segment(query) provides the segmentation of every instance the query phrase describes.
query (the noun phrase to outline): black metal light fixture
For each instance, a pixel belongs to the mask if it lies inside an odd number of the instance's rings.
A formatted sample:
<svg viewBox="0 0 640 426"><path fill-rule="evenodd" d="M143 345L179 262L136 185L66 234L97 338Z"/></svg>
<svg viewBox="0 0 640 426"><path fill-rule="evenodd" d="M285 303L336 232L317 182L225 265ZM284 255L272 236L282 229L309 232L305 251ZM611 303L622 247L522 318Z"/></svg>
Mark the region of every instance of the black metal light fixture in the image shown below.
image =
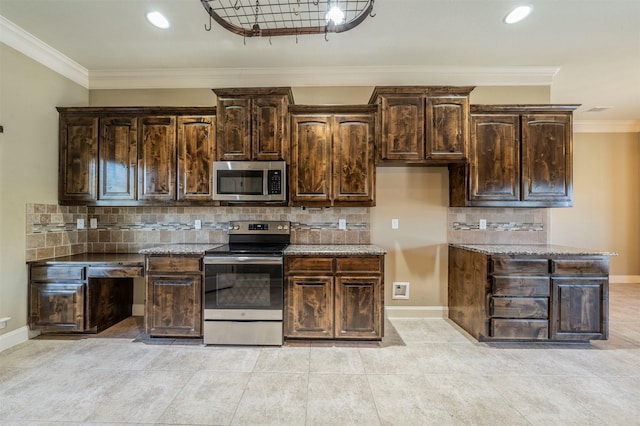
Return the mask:
<svg viewBox="0 0 640 426"><path fill-rule="evenodd" d="M211 31L211 21L213 20L226 29L244 37L269 37L276 36L337 33L347 31L355 27L364 21L367 16L372 16L374 0L312 0L308 1L296 0L200 0L210 17L209 26L205 25L207 31Z"/></svg>

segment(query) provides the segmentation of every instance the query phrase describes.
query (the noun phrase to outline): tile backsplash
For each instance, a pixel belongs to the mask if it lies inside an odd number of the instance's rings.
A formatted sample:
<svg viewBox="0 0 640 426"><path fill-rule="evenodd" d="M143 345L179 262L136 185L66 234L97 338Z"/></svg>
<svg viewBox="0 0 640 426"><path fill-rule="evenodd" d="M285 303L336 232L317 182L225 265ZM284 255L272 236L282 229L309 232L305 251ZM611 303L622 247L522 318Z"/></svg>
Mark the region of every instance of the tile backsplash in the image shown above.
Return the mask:
<svg viewBox="0 0 640 426"><path fill-rule="evenodd" d="M87 207L27 204L27 260L35 260L55 256L85 252L136 252L140 249L162 244L185 243L227 243L227 223L234 220L287 220L291 222L293 244L369 244L371 240L370 231L370 208L362 207L339 208L253 207ZM76 230L78 217L84 219L87 229ZM346 219L347 230L338 230L338 219ZM89 228L91 218L97 219L97 229ZM201 229L195 229L195 220L201 220ZM46 244L59 244L53 247Z"/></svg>
<svg viewBox="0 0 640 426"><path fill-rule="evenodd" d="M548 240L548 220L549 210L544 208L448 208L448 243L494 244L546 244ZM480 230L480 219L486 220L486 230Z"/></svg>

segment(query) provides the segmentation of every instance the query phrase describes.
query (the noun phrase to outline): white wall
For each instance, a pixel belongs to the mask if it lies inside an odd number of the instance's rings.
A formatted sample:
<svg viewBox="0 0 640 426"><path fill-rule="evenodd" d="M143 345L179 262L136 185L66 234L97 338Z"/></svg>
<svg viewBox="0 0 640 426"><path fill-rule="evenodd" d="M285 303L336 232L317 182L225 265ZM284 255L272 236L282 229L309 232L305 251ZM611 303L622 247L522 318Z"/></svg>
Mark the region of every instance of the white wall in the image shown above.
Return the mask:
<svg viewBox="0 0 640 426"><path fill-rule="evenodd" d="M7 328L0 330L0 336L26 326L27 322L27 272L25 256L25 211L27 202L57 203L58 149L58 115L55 106L80 106L88 104L88 90L55 73L5 45L0 43L0 124L5 128L0 137L0 317L12 317Z"/></svg>

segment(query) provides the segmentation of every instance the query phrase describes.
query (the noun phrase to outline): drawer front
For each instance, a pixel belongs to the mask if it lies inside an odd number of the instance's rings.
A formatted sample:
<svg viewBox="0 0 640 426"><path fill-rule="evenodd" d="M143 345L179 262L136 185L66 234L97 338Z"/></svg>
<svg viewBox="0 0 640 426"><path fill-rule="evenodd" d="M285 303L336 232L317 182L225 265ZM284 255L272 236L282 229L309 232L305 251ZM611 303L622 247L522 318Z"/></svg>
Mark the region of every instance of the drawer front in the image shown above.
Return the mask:
<svg viewBox="0 0 640 426"><path fill-rule="evenodd" d="M138 267L89 267L87 270L87 277L111 277L116 278L123 277L121 278L132 277L143 277L143 270L142 265Z"/></svg>
<svg viewBox="0 0 640 426"><path fill-rule="evenodd" d="M312 272L318 272L333 273L333 257L286 257L285 260L286 267L285 269L288 274Z"/></svg>
<svg viewBox="0 0 640 426"><path fill-rule="evenodd" d="M492 294L498 296L527 296L531 297L540 296L550 296L550 279L546 277L514 276L493 276Z"/></svg>
<svg viewBox="0 0 640 426"><path fill-rule="evenodd" d="M183 257L179 256L171 257L163 256L161 257L148 257L146 263L147 271L150 273L164 272L175 273L201 273L201 257Z"/></svg>
<svg viewBox="0 0 640 426"><path fill-rule="evenodd" d="M496 275L516 274L523 275L525 274L530 275L547 275L549 272L549 261L546 259L517 259L496 257L492 259L492 272Z"/></svg>
<svg viewBox="0 0 640 426"><path fill-rule="evenodd" d="M491 337L494 338L515 339L538 340L548 340L549 332L548 320L526 319L491 319Z"/></svg>
<svg viewBox="0 0 640 426"><path fill-rule="evenodd" d="M31 268L30 276L32 281L47 281L70 280L84 280L85 277L84 272L84 267L80 266L35 266Z"/></svg>
<svg viewBox="0 0 640 426"><path fill-rule="evenodd" d="M552 273L555 275L580 276L607 276L609 273L609 258L601 258L595 259L561 259L552 261Z"/></svg>
<svg viewBox="0 0 640 426"><path fill-rule="evenodd" d="M548 298L541 297L537 298L529 297L530 298L520 297L493 297L491 303L491 316L498 318L517 318L544 319L548 318L549 305Z"/></svg>
<svg viewBox="0 0 640 426"><path fill-rule="evenodd" d="M377 257L359 257L337 258L337 264L336 269L337 273L375 273L381 271L381 263L380 258L376 256Z"/></svg>

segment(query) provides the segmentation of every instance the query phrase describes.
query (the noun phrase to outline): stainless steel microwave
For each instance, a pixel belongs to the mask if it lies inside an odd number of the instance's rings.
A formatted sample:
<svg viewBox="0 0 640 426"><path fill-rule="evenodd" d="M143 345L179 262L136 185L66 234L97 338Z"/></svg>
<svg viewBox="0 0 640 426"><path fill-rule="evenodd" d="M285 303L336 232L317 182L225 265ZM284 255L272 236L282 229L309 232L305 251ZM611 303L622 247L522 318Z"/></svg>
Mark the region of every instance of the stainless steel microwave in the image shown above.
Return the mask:
<svg viewBox="0 0 640 426"><path fill-rule="evenodd" d="M282 202L287 200L287 186L286 165L285 161L216 161L214 165L214 200L245 202Z"/></svg>

